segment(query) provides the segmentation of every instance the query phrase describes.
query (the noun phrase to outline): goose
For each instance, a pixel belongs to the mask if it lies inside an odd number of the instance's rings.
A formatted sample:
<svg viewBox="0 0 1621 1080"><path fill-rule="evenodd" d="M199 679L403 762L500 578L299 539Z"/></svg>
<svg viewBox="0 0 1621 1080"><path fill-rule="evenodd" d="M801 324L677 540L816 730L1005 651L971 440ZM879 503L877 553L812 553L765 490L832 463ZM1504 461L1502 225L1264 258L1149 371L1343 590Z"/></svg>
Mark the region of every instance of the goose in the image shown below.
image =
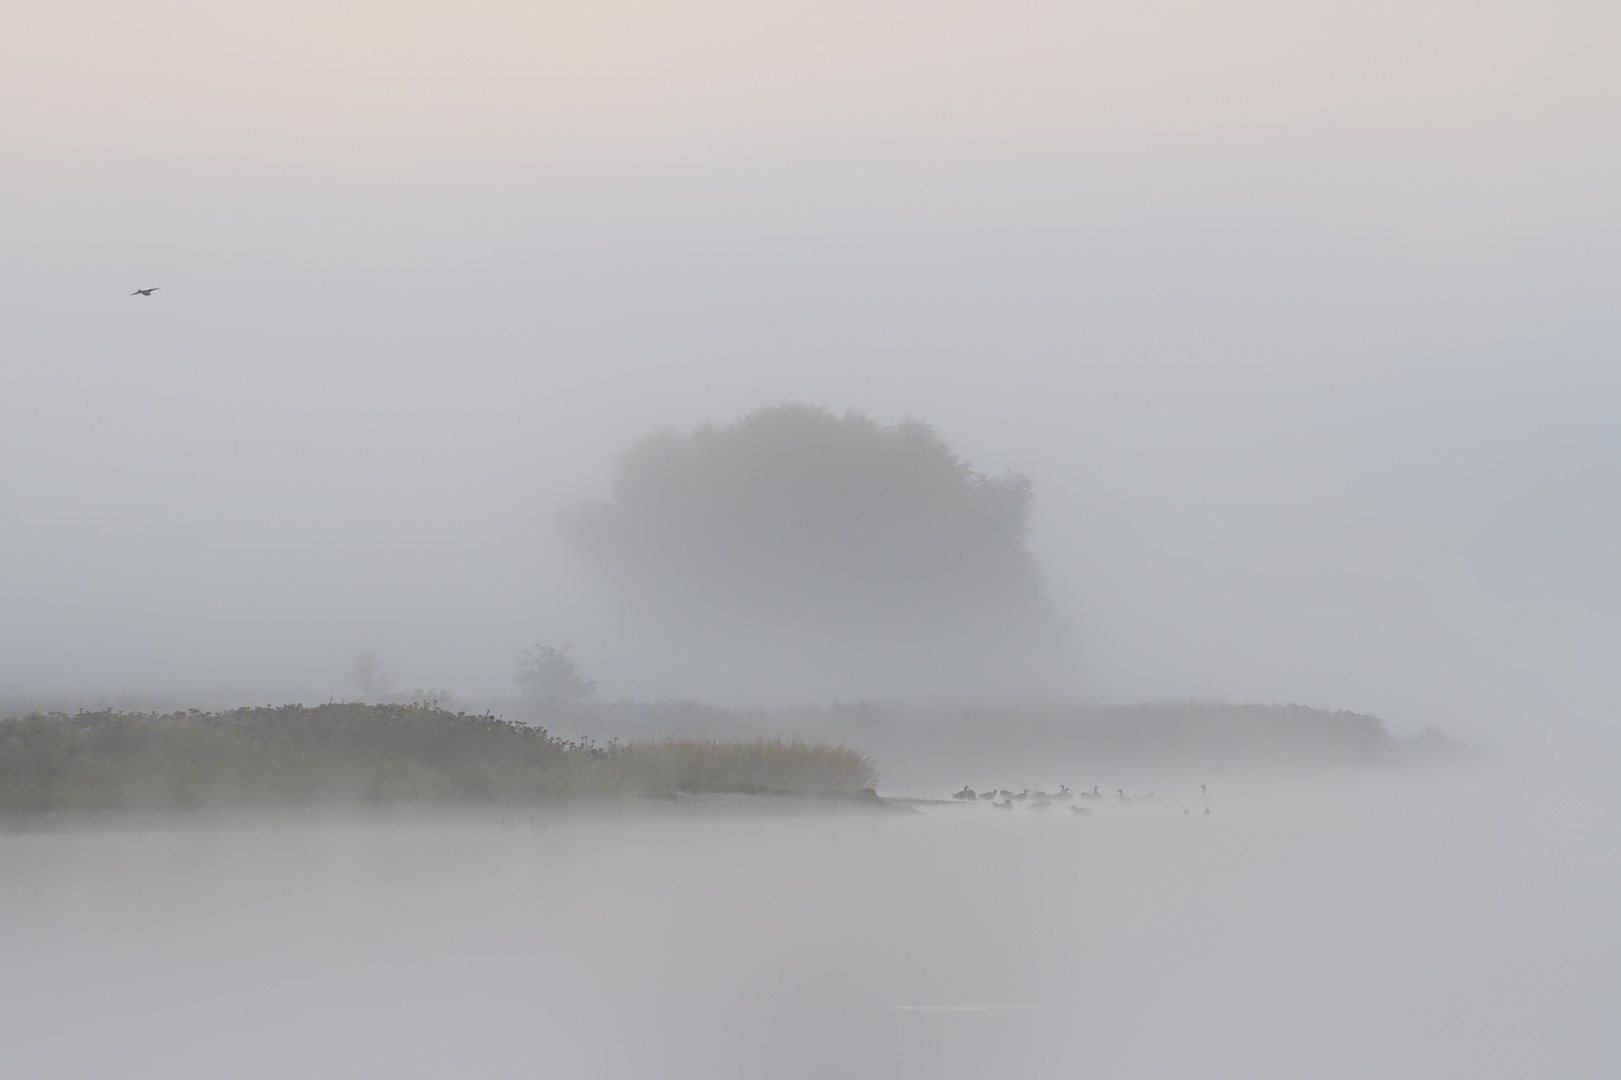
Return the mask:
<svg viewBox="0 0 1621 1080"><path fill-rule="evenodd" d="M1087 799L1099 799L1102 797L1096 784L1091 792L1081 792L1079 797Z"/></svg>
<svg viewBox="0 0 1621 1080"><path fill-rule="evenodd" d="M995 800L997 796L997 792L994 790L979 793L978 799L983 801L990 800Z"/></svg>
<svg viewBox="0 0 1621 1080"><path fill-rule="evenodd" d="M1209 799L1208 792L1206 785L1202 784L1200 785L1201 793L1201 801L1208 803Z"/></svg>
<svg viewBox="0 0 1621 1080"><path fill-rule="evenodd" d="M1053 798L1060 800L1068 800L1072 798L1074 793L1065 785L1061 785L1059 791Z"/></svg>
<svg viewBox="0 0 1621 1080"><path fill-rule="evenodd" d="M1015 804L1010 799L999 802L996 802L992 804L996 809L1003 810L1011 810Z"/></svg>
<svg viewBox="0 0 1621 1080"><path fill-rule="evenodd" d="M1045 812L1051 810L1052 802L1049 797L1035 799L1031 804L1030 809L1034 812Z"/></svg>
<svg viewBox="0 0 1621 1080"><path fill-rule="evenodd" d="M1001 789L997 793L1001 798L1010 800L1014 797L1012 792L1005 789Z"/></svg>
<svg viewBox="0 0 1621 1080"><path fill-rule="evenodd" d="M1042 790L1038 789L1032 793L1032 798L1039 800L1051 800L1052 795Z"/></svg>
<svg viewBox="0 0 1621 1080"><path fill-rule="evenodd" d="M977 800L977 793L971 788L966 785L963 789L953 794L953 798L957 800L967 801L968 800Z"/></svg>
<svg viewBox="0 0 1621 1080"><path fill-rule="evenodd" d="M1211 814L1210 808L1207 805L1204 809L1203 814L1205 816L1210 816Z"/></svg>
<svg viewBox="0 0 1621 1080"><path fill-rule="evenodd" d="M133 296L137 295L150 297L155 291L158 291L162 287L153 287L149 288L136 290L129 295Z"/></svg>
<svg viewBox="0 0 1621 1080"><path fill-rule="evenodd" d="M1119 802L1123 804L1128 804L1134 801L1133 799L1125 795L1123 789L1117 789L1117 797Z"/></svg>
<svg viewBox="0 0 1621 1080"><path fill-rule="evenodd" d="M1085 807L1078 805L1071 805L1069 808L1071 813L1080 814L1089 814L1093 812L1089 807Z"/></svg>
<svg viewBox="0 0 1621 1080"><path fill-rule="evenodd" d="M1030 790L1026 788L1018 794L1011 797L1016 801L1024 801L1030 797Z"/></svg>

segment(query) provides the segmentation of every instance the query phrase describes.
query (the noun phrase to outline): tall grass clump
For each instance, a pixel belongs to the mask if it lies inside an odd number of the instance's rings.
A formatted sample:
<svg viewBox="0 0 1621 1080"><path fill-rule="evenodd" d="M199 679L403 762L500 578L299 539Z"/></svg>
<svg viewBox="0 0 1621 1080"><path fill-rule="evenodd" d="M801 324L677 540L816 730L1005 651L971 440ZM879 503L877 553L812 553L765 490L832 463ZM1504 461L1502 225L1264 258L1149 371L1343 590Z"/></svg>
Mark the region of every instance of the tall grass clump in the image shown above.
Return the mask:
<svg viewBox="0 0 1621 1080"><path fill-rule="evenodd" d="M677 740L600 746L555 737L543 729L487 715L456 714L429 704L382 705L334 704L312 707L245 708L221 713L134 714L114 711L38 714L0 721L0 811L182 809L216 806L423 803L513 803L565 798L676 793L850 791L871 785L875 772L861 755L839 747L765 741L737 744Z"/></svg>

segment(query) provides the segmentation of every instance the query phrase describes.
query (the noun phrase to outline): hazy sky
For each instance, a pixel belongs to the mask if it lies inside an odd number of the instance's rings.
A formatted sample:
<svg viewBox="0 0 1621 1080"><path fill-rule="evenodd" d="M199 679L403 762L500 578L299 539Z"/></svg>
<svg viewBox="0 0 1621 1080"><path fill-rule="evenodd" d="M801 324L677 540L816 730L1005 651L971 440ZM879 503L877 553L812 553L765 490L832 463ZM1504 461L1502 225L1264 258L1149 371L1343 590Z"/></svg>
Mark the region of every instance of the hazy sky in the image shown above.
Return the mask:
<svg viewBox="0 0 1621 1080"><path fill-rule="evenodd" d="M561 504L605 495L615 454L643 435L790 399L928 421L983 471L1017 468L1036 482L1035 549L1084 646L1077 683L1111 701L1176 696L1305 701L1501 739L1602 724L1621 699L1621 519L1617 285L1621 11L1600 3L596 3L181 3L36 5L7 14L0 64L0 690L33 692L197 688L338 693L351 654L376 651L407 685L503 690L525 643L569 644L608 694L670 693L624 669L551 525Z"/></svg>

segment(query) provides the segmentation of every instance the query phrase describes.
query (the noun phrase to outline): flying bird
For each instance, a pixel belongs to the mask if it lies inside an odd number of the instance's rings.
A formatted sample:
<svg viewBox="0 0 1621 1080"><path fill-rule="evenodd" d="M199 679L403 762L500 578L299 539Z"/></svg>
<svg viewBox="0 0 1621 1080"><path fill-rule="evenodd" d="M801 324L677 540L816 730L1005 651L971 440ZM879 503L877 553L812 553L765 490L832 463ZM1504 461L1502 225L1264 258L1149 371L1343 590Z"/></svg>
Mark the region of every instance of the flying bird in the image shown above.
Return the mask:
<svg viewBox="0 0 1621 1080"><path fill-rule="evenodd" d="M151 287L153 288L142 289L138 289L128 295L150 296L156 291L162 288L160 287Z"/></svg>

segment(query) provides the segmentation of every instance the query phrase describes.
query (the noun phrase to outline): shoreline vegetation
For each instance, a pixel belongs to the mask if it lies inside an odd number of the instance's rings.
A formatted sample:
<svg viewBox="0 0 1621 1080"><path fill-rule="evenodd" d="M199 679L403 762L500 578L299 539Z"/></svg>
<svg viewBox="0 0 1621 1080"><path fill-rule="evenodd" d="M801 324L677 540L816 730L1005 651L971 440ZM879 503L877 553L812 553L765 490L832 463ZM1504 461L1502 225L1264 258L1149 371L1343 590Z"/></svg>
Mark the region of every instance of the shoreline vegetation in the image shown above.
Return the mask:
<svg viewBox="0 0 1621 1080"><path fill-rule="evenodd" d="M927 776L1038 776L1065 762L1131 770L1364 768L1457 758L1469 751L1434 731L1410 740L1391 736L1376 716L1290 705L1174 703L1125 707L854 705L739 709L693 703L503 702L515 718L446 707L431 699L377 704L347 703L158 711L37 709L0 721L0 813L366 806L484 806L723 795L830 796L877 801L878 761L892 766L904 785L931 789Z"/></svg>
<svg viewBox="0 0 1621 1080"><path fill-rule="evenodd" d="M515 805L599 798L731 794L860 796L877 783L877 769L863 754L837 745L768 738L723 741L701 738L657 738L628 743L562 739L540 726L421 704L339 704L308 707L293 705L223 711L37 713L0 721L0 812L178 810L304 806L459 805Z"/></svg>
<svg viewBox="0 0 1621 1080"><path fill-rule="evenodd" d="M678 735L724 741L757 738L819 741L855 748L882 766L887 788L944 795L966 783L1015 789L1062 782L1087 786L1102 780L1156 783L1284 772L1300 774L1421 766L1474 757L1476 751L1432 728L1411 736L1393 735L1379 717L1345 710L1328 710L1296 704L1236 704L1188 701L1118 706L1054 703L858 703L746 709L674 701L511 703L509 715L573 735L638 741Z"/></svg>
<svg viewBox="0 0 1621 1080"><path fill-rule="evenodd" d="M1433 728L1409 739L1393 735L1378 716L1292 704L1236 704L1190 701L1114 706L1019 703L859 703L736 709L690 702L508 702L505 711L525 721L597 738L648 739L678 734L721 740L767 738L823 740L854 747L887 766L923 760L952 763L953 768L980 763L1052 758L1101 764L1174 769L1180 765L1258 767L1362 766L1455 757L1468 750Z"/></svg>

